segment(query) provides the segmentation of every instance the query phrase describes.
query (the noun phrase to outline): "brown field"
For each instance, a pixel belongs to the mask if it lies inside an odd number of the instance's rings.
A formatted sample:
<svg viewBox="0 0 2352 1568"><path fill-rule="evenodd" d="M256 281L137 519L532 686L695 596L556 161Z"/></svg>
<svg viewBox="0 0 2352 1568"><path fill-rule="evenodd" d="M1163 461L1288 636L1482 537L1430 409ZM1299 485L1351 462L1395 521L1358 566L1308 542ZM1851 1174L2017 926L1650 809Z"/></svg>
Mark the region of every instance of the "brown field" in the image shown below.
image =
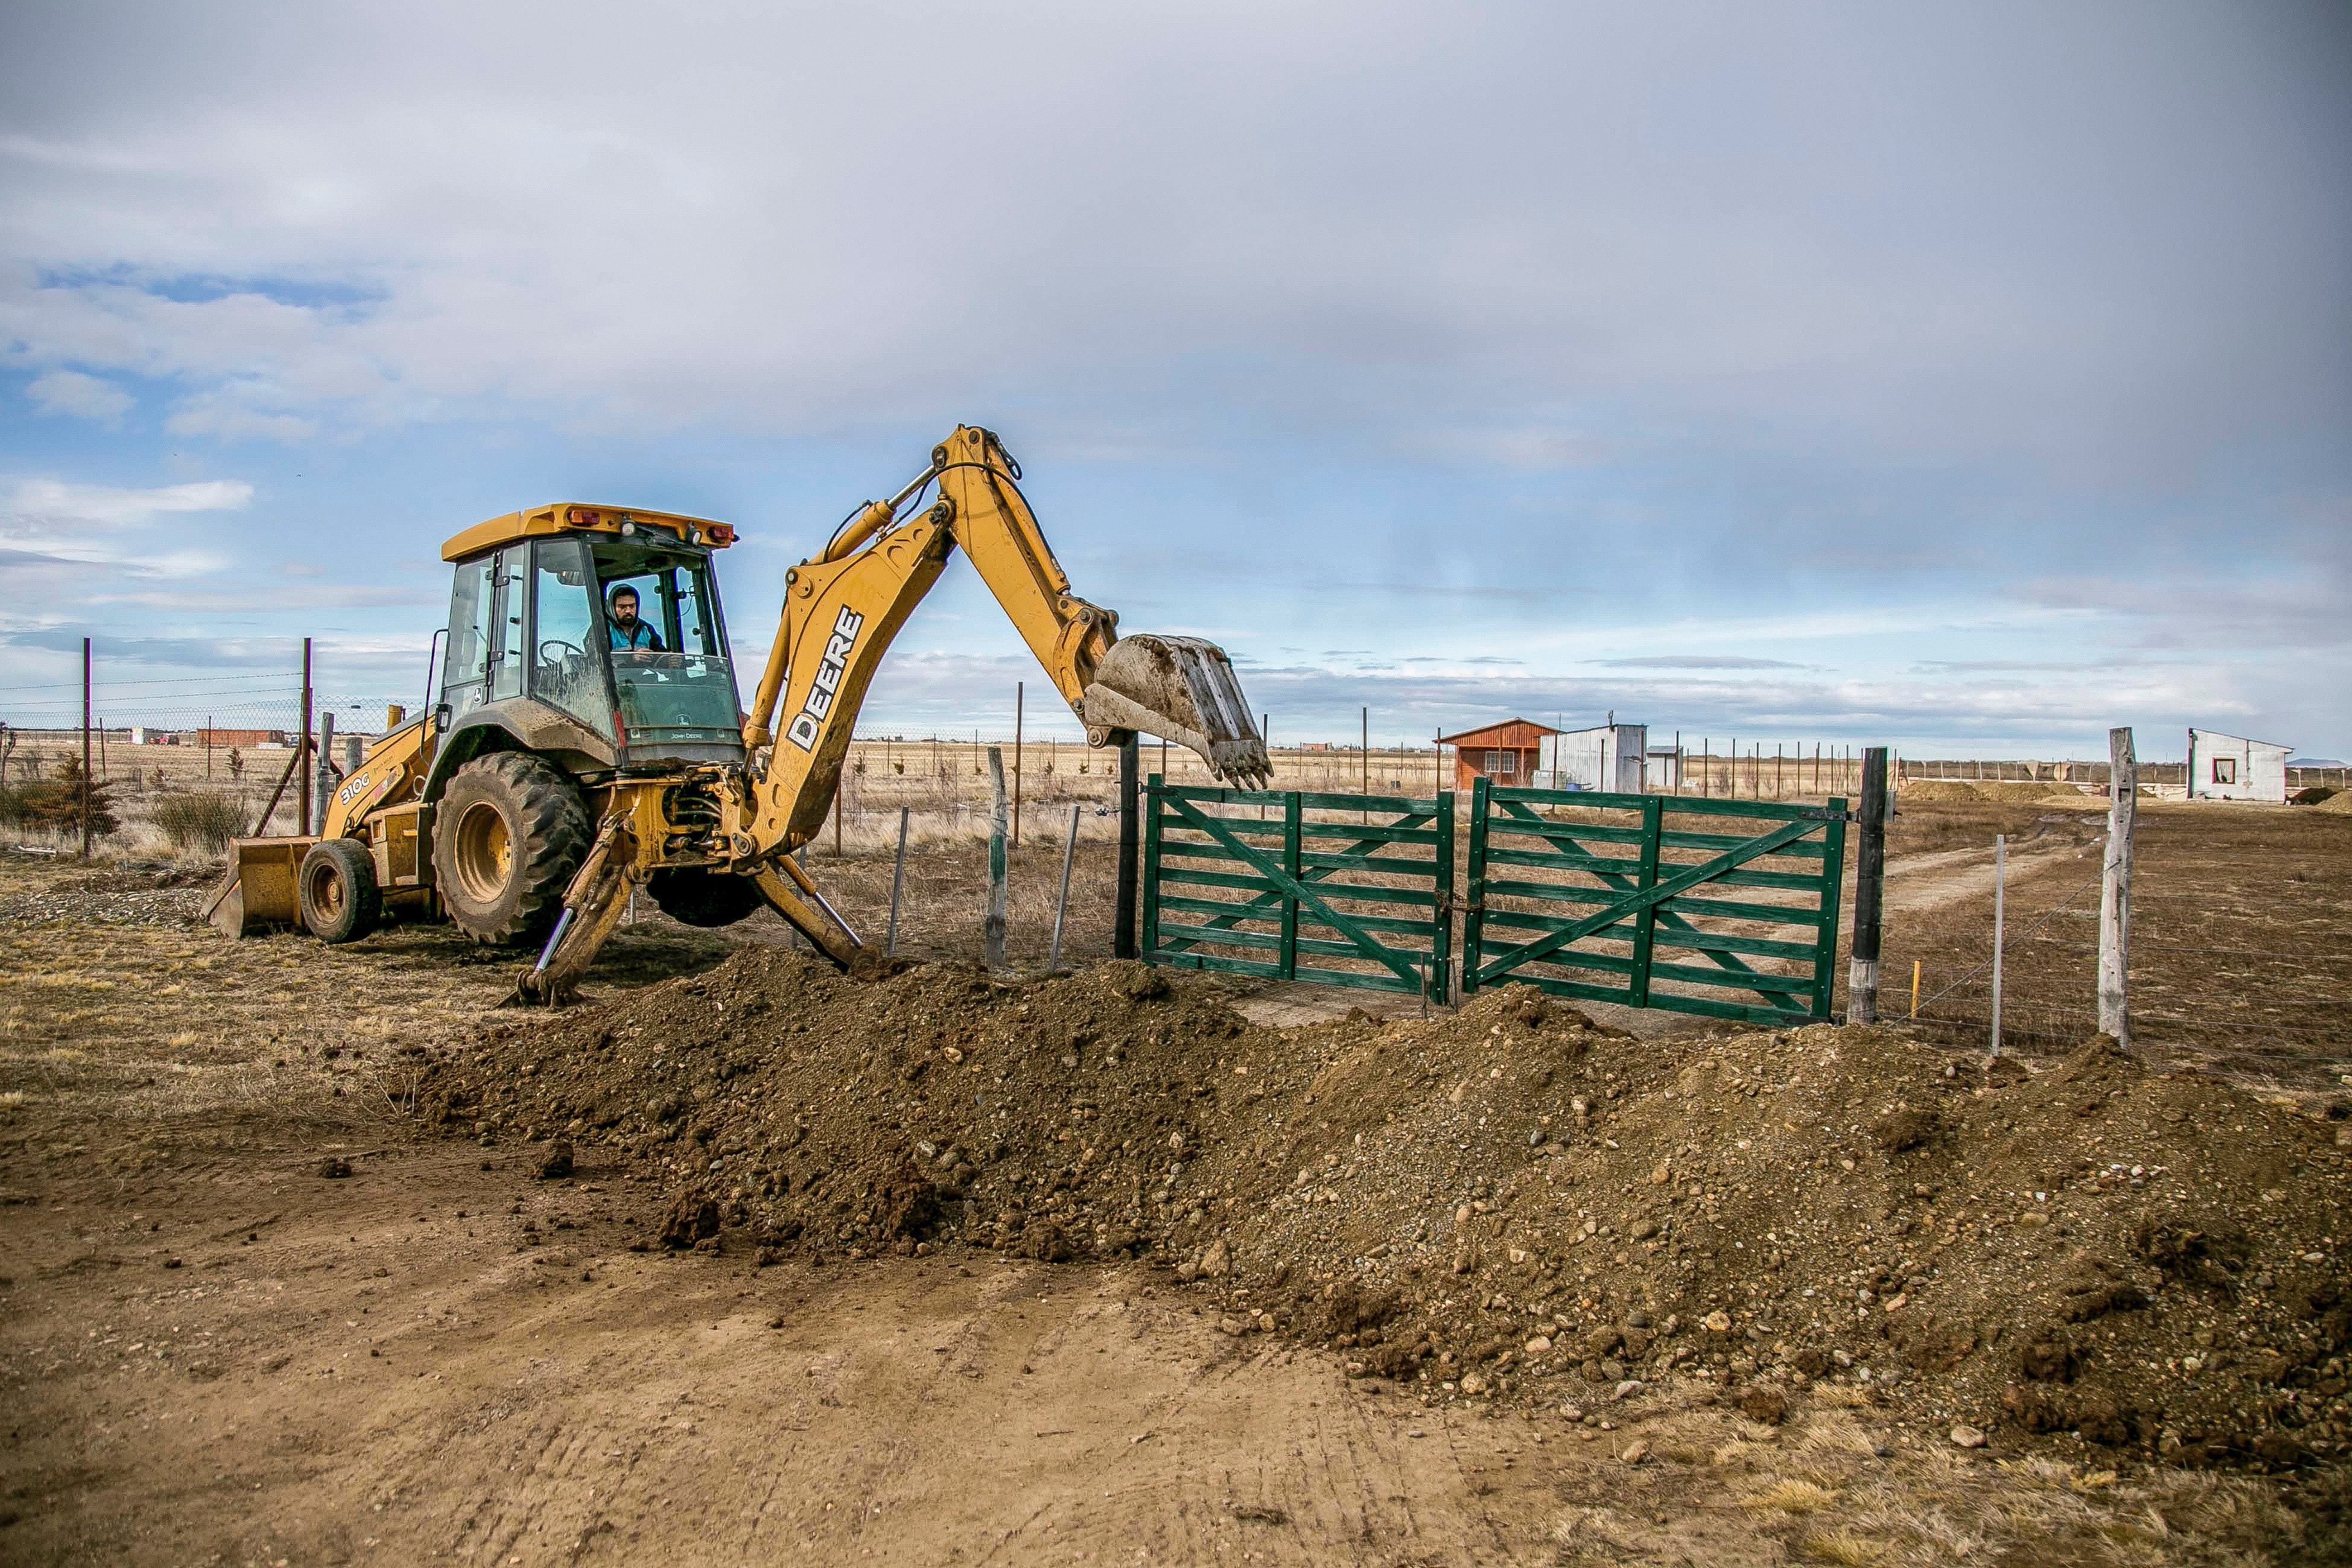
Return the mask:
<svg viewBox="0 0 2352 1568"><path fill-rule="evenodd" d="M514 958L474 951L445 926L397 927L341 950L289 936L231 946L188 917L207 871L135 826L102 863L0 851L0 1382L11 1411L0 1456L0 1560L28 1563L802 1562L2288 1563L2327 1560L2347 1540L2343 1471L2267 1478L2011 1457L1891 1439L1880 1413L1822 1390L1777 1427L1698 1393L1656 1406L1640 1431L1600 1432L1540 1409L1433 1406L1342 1375L1339 1355L1313 1344L1232 1339L1158 1263L1046 1265L980 1250L852 1260L632 1250L659 1222L658 1201L591 1145L570 1179L533 1180L531 1145L476 1145L420 1132L404 1100L404 1064L426 1049L467 1051L507 991ZM2352 819L2284 808L2144 808L2134 996L2145 1052L2326 1114L2352 1071ZM1993 833L2010 834L2008 1044L2047 1059L2090 1033L2099 811L2028 803L1906 804L1891 835L1884 1013L1907 1013L1912 961L1923 977L1922 1031L1957 1047L1982 1040ZM928 960L978 957L985 849L971 825L968 745L910 849L900 951ZM1069 799L1097 799L1097 773L1044 772L1042 743L1024 760L1024 842L1013 862L1012 961L1042 970ZM885 924L899 782L872 748L835 858L824 840L805 863L869 941ZM590 983L607 996L719 963L737 942L786 939L768 915L719 935L687 931L646 910L615 936ZM1085 812L1065 963L1108 956L1114 827ZM1244 1012L1280 1024L1342 1012L1365 996L1242 987ZM1643 1033L1713 1027L1660 1013L1631 1020ZM1691 1460L1627 1462L1632 1440Z"/></svg>

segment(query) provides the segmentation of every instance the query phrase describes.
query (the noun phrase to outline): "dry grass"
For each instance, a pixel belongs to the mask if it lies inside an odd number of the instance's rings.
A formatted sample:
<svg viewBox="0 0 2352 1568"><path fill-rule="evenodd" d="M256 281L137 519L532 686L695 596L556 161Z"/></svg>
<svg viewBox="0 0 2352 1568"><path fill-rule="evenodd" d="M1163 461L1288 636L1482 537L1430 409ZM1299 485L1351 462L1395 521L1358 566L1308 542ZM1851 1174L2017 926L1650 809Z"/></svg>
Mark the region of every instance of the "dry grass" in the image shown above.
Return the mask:
<svg viewBox="0 0 2352 1568"><path fill-rule="evenodd" d="M1828 1509L1839 1500L1840 1492L1813 1480L1801 1478L1788 1478L1777 1481L1764 1490L1741 1498L1739 1506L1753 1510L1773 1510L1790 1514L1808 1514Z"/></svg>

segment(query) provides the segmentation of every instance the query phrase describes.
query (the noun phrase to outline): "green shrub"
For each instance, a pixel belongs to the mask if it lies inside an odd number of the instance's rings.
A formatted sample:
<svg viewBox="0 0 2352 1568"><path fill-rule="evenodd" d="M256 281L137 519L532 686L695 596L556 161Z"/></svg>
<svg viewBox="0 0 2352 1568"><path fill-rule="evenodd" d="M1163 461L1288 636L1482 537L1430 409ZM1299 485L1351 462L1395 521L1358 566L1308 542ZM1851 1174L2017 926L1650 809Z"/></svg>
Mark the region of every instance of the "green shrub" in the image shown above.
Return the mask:
<svg viewBox="0 0 2352 1568"><path fill-rule="evenodd" d="M197 790L165 797L155 805L151 816L154 825L181 852L211 855L225 853L231 840L245 832L247 808L235 794L218 790Z"/></svg>
<svg viewBox="0 0 2352 1568"><path fill-rule="evenodd" d="M82 831L85 805L82 772L79 759L69 755L59 763L55 779L0 792L0 822L12 827L75 837ZM95 839L117 832L120 825L112 811L111 785L100 780L89 787L86 803L90 833Z"/></svg>

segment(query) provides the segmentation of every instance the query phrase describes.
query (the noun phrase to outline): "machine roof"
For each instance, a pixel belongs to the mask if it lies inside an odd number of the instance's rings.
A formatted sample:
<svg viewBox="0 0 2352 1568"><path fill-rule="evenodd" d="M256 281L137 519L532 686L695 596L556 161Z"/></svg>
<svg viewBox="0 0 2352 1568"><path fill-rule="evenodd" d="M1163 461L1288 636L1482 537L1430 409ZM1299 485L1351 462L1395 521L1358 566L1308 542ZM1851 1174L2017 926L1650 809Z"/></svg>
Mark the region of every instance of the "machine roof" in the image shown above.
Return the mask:
<svg viewBox="0 0 2352 1568"><path fill-rule="evenodd" d="M644 509L564 501L509 513L479 523L446 540L442 552L445 561L455 562L527 538L573 532L604 532L616 535L627 528L651 528L667 531L685 541L722 549L735 541L736 532L730 525L703 518Z"/></svg>

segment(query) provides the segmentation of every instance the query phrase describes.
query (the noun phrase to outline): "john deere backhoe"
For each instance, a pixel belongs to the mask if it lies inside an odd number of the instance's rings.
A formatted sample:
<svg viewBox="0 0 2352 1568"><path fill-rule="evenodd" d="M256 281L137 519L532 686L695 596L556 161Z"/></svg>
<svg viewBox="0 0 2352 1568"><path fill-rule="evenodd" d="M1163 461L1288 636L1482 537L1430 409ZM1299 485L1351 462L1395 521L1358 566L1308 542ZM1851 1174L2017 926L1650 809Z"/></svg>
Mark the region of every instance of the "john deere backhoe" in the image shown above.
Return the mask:
<svg viewBox="0 0 2352 1568"><path fill-rule="evenodd" d="M229 934L298 923L331 944L357 940L393 909L447 915L478 942L537 947L521 994L554 1002L573 988L639 885L671 916L699 926L727 925L767 904L845 967L860 943L792 857L824 821L867 686L898 630L961 546L1098 747L1150 732L1195 749L1216 775L1246 786L1268 775L1267 758L1227 657L1213 643L1175 636L1117 636L1117 615L1074 595L1017 485L1021 470L990 431L960 426L898 495L856 510L819 553L787 572L780 626L748 710L741 710L711 563L737 537L728 524L646 510L562 503L490 519L447 540L442 555L455 566L447 648L436 706L378 740L333 793L319 837L245 839L206 913Z"/></svg>

